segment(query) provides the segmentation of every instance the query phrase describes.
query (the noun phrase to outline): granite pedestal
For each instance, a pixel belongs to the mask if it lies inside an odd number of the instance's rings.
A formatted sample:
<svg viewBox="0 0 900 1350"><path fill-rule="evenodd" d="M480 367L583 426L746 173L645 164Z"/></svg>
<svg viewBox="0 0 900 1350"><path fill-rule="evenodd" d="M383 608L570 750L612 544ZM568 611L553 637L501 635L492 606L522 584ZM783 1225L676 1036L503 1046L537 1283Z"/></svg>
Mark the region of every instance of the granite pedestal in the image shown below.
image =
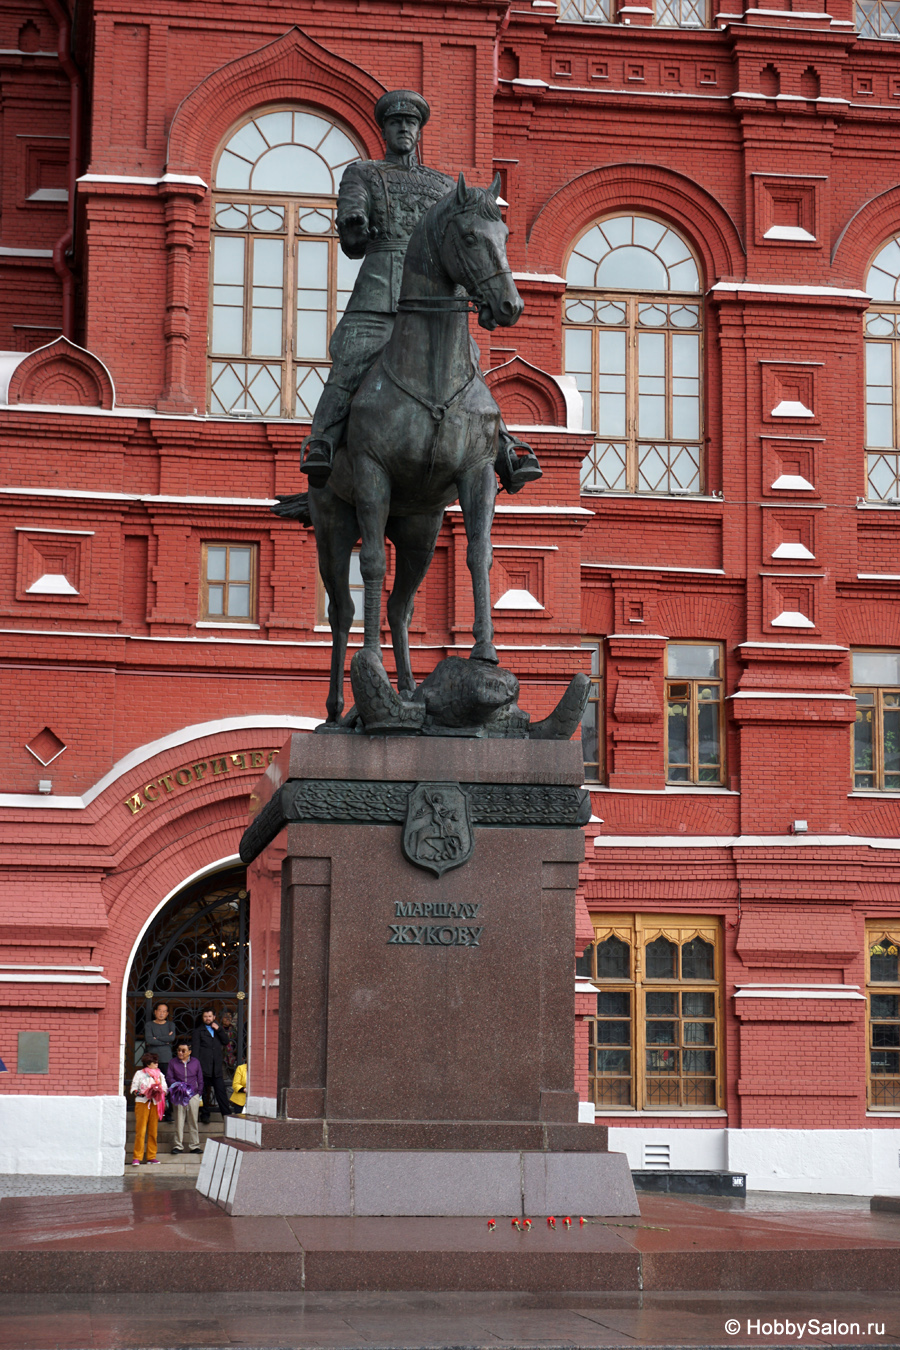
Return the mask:
<svg viewBox="0 0 900 1350"><path fill-rule="evenodd" d="M228 1120L225 1142L207 1151L197 1188L232 1214L378 1215L450 1215L552 1213L637 1214L637 1204L625 1155L608 1154L605 1129L580 1123L573 1081L575 891L583 849L582 757L579 743L441 738L294 735L256 789L257 815L242 848L245 858L264 850L286 826L287 853L282 868L276 1116ZM248 1094L258 1097L251 1041ZM437 875L443 853L454 865Z"/></svg>

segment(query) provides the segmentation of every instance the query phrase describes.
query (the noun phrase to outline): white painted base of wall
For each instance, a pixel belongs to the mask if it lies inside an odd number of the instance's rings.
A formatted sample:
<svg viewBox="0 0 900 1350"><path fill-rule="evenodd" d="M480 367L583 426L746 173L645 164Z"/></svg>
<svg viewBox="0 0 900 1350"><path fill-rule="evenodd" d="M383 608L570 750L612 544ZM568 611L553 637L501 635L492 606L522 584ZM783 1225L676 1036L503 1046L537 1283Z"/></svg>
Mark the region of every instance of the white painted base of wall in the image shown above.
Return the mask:
<svg viewBox="0 0 900 1350"><path fill-rule="evenodd" d="M900 1195L900 1128L845 1130L713 1129L661 1129L649 1127L609 1127L609 1148L626 1154L632 1169L645 1169L645 1145L668 1145L670 1170L693 1169L729 1170L747 1173L747 1189L815 1194L872 1195Z"/></svg>
<svg viewBox="0 0 900 1350"><path fill-rule="evenodd" d="M245 1114L270 1118L277 1118L277 1102L275 1097L252 1096L248 1095L245 1107Z"/></svg>
<svg viewBox="0 0 900 1350"><path fill-rule="evenodd" d="M123 1096L55 1096L15 1094L0 1097L0 1173L15 1174L98 1176L121 1176L124 1171L126 1131L126 1103Z"/></svg>

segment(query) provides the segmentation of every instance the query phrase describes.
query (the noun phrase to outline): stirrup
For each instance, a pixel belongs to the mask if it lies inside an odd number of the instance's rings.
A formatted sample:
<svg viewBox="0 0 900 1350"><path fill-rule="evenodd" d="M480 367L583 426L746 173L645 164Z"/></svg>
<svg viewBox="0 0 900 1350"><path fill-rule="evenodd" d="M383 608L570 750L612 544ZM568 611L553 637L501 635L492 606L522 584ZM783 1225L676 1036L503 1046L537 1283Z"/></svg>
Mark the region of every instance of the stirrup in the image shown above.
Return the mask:
<svg viewBox="0 0 900 1350"><path fill-rule="evenodd" d="M330 445L325 440L314 440L310 439L306 442L304 455L301 464L301 472L307 475L311 488L321 488L326 485L332 469L332 454Z"/></svg>
<svg viewBox="0 0 900 1350"><path fill-rule="evenodd" d="M510 453L498 455L495 467L503 487L509 495L519 491L529 483L538 480L543 476L543 472L531 447L525 446L526 453L521 456L516 455L513 447L516 443L509 447Z"/></svg>

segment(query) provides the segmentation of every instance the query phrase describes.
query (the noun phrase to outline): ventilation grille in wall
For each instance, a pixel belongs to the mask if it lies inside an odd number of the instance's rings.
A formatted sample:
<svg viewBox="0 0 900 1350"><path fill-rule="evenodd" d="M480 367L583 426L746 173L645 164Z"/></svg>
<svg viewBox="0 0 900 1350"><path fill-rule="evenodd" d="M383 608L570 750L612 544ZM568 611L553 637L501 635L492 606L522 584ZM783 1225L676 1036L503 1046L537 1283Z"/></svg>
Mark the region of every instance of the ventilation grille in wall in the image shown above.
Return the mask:
<svg viewBox="0 0 900 1350"><path fill-rule="evenodd" d="M670 1168L670 1145L666 1143L643 1143L643 1165L644 1169L666 1170Z"/></svg>

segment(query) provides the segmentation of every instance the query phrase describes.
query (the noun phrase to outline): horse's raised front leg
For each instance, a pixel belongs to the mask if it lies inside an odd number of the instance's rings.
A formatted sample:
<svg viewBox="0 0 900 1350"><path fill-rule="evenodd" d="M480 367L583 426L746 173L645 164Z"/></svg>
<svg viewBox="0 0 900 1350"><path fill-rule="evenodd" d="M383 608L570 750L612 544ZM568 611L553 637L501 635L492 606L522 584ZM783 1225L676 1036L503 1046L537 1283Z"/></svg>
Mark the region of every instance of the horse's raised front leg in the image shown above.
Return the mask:
<svg viewBox="0 0 900 1350"><path fill-rule="evenodd" d="M462 476L458 480L459 496L468 541L467 562L472 581L474 601L474 615L473 632L475 644L470 654L472 658L498 663L498 656L493 641L490 594L490 572L492 564L490 533L497 491L497 485L492 461Z"/></svg>
<svg viewBox="0 0 900 1350"><path fill-rule="evenodd" d="M373 652L381 659L381 600L386 569L385 533L390 502L390 482L386 473L371 460L363 459L356 463L354 470L354 485L357 517L361 532L360 568L364 586L364 648Z"/></svg>
<svg viewBox="0 0 900 1350"><path fill-rule="evenodd" d="M406 517L389 517L386 532L396 550L396 564L394 585L388 600L387 611L392 637L398 692L405 698L410 699L416 688L409 655L408 632L413 612L415 595L426 574L432 558L443 519L443 510L431 514Z"/></svg>
<svg viewBox="0 0 900 1350"><path fill-rule="evenodd" d="M327 723L338 723L344 708L343 686L347 643L354 615L353 603L349 582L350 557L360 534L354 509L340 499L327 487L310 491L310 513L314 523L320 574L328 597L328 617L332 635L332 650L329 693L326 701Z"/></svg>

